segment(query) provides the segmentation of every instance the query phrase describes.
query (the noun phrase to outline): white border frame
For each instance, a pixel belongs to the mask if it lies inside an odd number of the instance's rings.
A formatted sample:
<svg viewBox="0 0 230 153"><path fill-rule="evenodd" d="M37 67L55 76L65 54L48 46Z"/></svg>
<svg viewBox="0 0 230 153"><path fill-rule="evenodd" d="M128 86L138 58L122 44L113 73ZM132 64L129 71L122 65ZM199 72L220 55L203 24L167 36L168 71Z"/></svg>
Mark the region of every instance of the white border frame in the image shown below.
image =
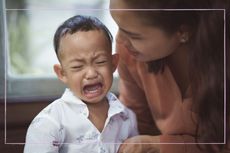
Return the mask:
<svg viewBox="0 0 230 153"><path fill-rule="evenodd" d="M126 143L129 144L226 144L226 47L225 49L226 44L225 40L226 24L226 20L225 18L226 14L225 9L92 9L95 10L106 10L111 11L141 11L145 10L150 11L156 11L160 10L171 11L177 11L196 10L204 11L209 10L223 10L224 12L224 21L225 19L224 26L224 142L222 143ZM14 144L22 145L26 143L13 143L7 142L7 130L6 126L7 122L6 118L7 114L7 110L6 106L7 100L7 90L8 84L6 83L10 83L11 80L6 79L10 76L7 75L7 59L5 59L5 66L4 64L5 70L5 86L4 91L5 113L5 119L4 124L5 122L4 131L4 140L5 144L11 144L16 145ZM6 39L7 37L6 18L6 13L5 13L7 9L5 7L5 1L3 0L2 2L4 23L3 27L4 31L4 37L3 39L5 43L4 46L4 51L5 57L7 54L7 43ZM49 79L47 78L42 78L45 79ZM115 144L117 143L113 143L111 144ZM17 80L20 81L20 80L21 79ZM25 85L24 82L23 85ZM21 81L23 82L22 79ZM114 80L117 81L119 80ZM112 143L107 143L110 144ZM34 79L33 81L35 81ZM49 81L51 81L50 79ZM69 144L68 142L67 144ZM119 142L118 144L120 144Z"/></svg>

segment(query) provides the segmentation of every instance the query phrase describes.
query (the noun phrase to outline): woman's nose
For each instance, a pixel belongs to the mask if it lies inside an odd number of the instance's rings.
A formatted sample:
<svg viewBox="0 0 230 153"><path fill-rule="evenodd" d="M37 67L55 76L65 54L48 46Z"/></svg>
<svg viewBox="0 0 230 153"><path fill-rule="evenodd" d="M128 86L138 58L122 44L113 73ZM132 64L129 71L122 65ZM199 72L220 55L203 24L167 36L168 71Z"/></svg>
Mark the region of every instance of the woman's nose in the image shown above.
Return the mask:
<svg viewBox="0 0 230 153"><path fill-rule="evenodd" d="M98 74L95 68L93 67L89 67L86 72L86 76L85 74L86 79L88 79L88 80L96 78L98 75Z"/></svg>
<svg viewBox="0 0 230 153"><path fill-rule="evenodd" d="M129 40L128 39L125 35L126 34L123 34L119 29L116 36L116 43L121 44L128 45L129 44Z"/></svg>

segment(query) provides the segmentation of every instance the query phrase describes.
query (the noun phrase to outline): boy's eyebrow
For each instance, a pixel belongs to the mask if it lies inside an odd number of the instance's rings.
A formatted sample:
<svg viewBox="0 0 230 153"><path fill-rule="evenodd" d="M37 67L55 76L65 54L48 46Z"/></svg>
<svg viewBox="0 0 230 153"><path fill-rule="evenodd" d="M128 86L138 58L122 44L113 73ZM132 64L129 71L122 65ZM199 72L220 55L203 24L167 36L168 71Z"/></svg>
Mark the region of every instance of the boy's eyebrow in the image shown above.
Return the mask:
<svg viewBox="0 0 230 153"><path fill-rule="evenodd" d="M84 59L82 59L74 58L70 60L70 63L78 61L76 62L84 62Z"/></svg>
<svg viewBox="0 0 230 153"><path fill-rule="evenodd" d="M137 36L135 37L140 36L140 34L134 33L121 28L119 28L121 31L127 34L133 36Z"/></svg>
<svg viewBox="0 0 230 153"><path fill-rule="evenodd" d="M104 53L98 53L93 57L96 58L102 56L106 56L107 54L103 52Z"/></svg>
<svg viewBox="0 0 230 153"><path fill-rule="evenodd" d="M75 62L79 62L83 63L86 61L83 59L78 58L74 58L70 60L70 63ZM101 56L105 56L106 58L106 53L99 53L97 54L92 58L95 59Z"/></svg>

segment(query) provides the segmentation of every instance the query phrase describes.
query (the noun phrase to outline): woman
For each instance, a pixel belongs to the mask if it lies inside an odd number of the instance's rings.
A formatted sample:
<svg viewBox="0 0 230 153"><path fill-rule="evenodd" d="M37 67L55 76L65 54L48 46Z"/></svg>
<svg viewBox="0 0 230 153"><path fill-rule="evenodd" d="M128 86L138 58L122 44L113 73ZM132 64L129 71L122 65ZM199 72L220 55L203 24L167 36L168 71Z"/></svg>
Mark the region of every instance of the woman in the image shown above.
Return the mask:
<svg viewBox="0 0 230 153"><path fill-rule="evenodd" d="M139 8L144 9L185 9L220 8L223 6L206 0L196 4L195 1L172 0L168 1L146 0L142 1L138 0L110 0L111 15L119 27L117 35L117 51L120 55L120 60L118 68L120 76L120 98L122 102L137 113L139 131L142 135L128 139L120 147L119 152L135 153L144 152L182 153L219 152L228 149L221 145L211 145L193 144L196 143L224 143L224 54L224 10L189 10L191 11L179 10L175 11L169 10L134 10ZM229 85L229 74L226 81ZM179 143L177 145L169 143ZM128 10L121 10L119 9L130 9Z"/></svg>

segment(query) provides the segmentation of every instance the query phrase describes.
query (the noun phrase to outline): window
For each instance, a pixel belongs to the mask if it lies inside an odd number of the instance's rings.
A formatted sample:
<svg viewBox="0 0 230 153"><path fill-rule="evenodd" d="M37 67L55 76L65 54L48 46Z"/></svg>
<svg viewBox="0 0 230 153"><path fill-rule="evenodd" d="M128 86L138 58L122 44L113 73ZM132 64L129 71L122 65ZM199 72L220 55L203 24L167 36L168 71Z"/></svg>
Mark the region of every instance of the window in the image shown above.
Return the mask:
<svg viewBox="0 0 230 153"><path fill-rule="evenodd" d="M53 64L58 62L53 47L53 36L56 29L63 21L74 15L80 14L85 15L92 15L98 17L111 31L114 37L117 30L116 24L114 22L111 17L108 9L109 1L107 0L99 0L95 1L89 0L82 1L72 0L52 0L48 1L42 0L8 0L3 2L3 12L2 19L5 26L1 29L5 31L2 35L4 35L4 41L2 44L1 58L6 57L5 60L1 60L1 72L5 71L4 64L6 67L6 88L7 98L32 97L49 97L60 96L63 92L64 86L56 77L53 71ZM118 76L116 72L112 89L115 93ZM4 91L4 88L0 89Z"/></svg>

